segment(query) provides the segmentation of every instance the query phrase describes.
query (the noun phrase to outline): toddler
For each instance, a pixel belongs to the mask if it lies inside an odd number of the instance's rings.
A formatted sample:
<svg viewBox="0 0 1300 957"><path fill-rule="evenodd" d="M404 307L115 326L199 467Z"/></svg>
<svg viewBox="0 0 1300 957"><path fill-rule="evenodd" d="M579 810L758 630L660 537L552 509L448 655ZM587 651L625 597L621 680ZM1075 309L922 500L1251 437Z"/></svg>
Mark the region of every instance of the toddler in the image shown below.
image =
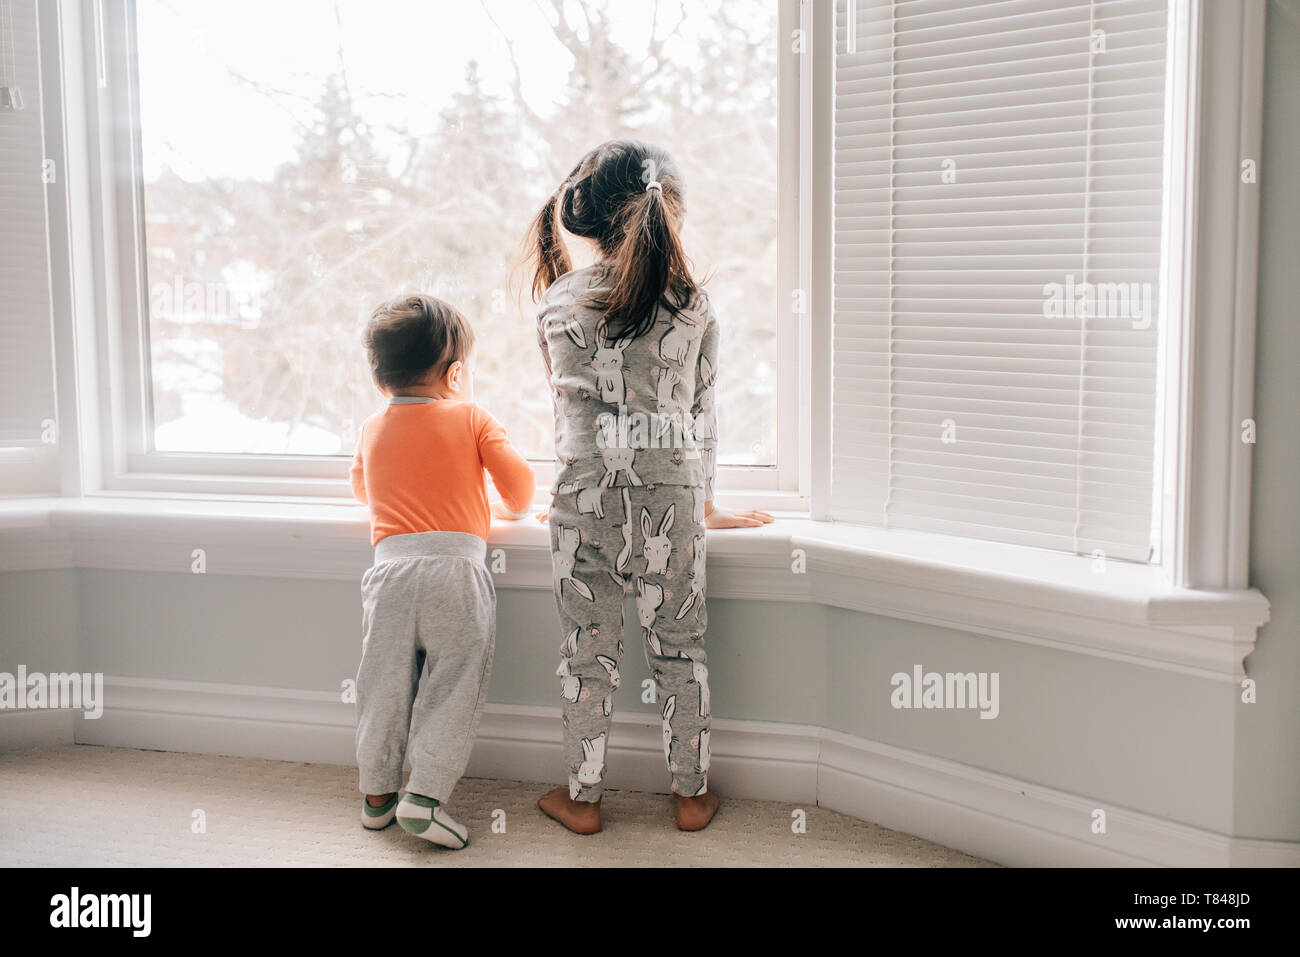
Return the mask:
<svg viewBox="0 0 1300 957"><path fill-rule="evenodd" d="M468 830L447 815L444 807L468 762L489 679L495 643L496 600L493 582L484 562L491 517L521 518L533 503L534 481L531 465L508 443L504 429L473 401L470 369L475 337L465 316L449 305L429 295L410 295L387 302L375 309L364 337L374 382L388 398L388 407L364 422L350 474L354 495L370 508L374 564L362 578L364 646L357 677L358 728L356 738L364 827L379 830L396 820L404 830L444 847L461 848L469 842ZM505 506L490 506L483 471L490 474ZM406 795L398 802L404 762L409 755L411 769Z"/></svg>

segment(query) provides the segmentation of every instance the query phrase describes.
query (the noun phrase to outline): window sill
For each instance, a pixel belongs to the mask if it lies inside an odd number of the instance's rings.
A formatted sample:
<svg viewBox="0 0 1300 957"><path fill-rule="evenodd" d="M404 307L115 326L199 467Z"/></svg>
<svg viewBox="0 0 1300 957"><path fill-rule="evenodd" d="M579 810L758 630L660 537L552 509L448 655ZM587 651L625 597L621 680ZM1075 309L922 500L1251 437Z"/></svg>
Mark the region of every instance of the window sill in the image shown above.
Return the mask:
<svg viewBox="0 0 1300 957"><path fill-rule="evenodd" d="M1158 568L1111 561L1094 570L1093 560L1041 550L783 516L763 529L710 531L709 594L715 598L813 603L907 620L1221 680L1239 681L1259 627L1268 620L1269 604L1258 590L1194 590L1167 586ZM81 499L33 498L0 501L0 570L77 567L190 573L199 548L208 574L358 580L370 559L365 508L350 504L107 496ZM494 524L489 541L490 558L505 560L496 578L499 588L551 590L551 566L546 529L532 519Z"/></svg>

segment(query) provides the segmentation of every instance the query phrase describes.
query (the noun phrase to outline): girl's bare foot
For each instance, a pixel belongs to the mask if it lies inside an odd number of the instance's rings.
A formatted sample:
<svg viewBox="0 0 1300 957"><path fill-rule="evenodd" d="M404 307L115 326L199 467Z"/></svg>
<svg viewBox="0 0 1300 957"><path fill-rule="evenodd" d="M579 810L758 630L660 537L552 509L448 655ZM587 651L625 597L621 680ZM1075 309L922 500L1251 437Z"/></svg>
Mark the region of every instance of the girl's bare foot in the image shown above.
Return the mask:
<svg viewBox="0 0 1300 957"><path fill-rule="evenodd" d="M396 792L389 792L388 794L378 795L366 794L366 800L369 806L377 808L385 805L395 796Z"/></svg>
<svg viewBox="0 0 1300 957"><path fill-rule="evenodd" d="M719 801L718 796L710 791L701 795L690 797L675 794L677 826L684 831L699 831L708 826L718 809Z"/></svg>
<svg viewBox="0 0 1300 957"><path fill-rule="evenodd" d="M600 801L593 802L582 802L571 800L568 786L559 786L546 793L539 799L538 806L547 816L557 821L574 833L586 835L597 833L602 829L600 810Z"/></svg>

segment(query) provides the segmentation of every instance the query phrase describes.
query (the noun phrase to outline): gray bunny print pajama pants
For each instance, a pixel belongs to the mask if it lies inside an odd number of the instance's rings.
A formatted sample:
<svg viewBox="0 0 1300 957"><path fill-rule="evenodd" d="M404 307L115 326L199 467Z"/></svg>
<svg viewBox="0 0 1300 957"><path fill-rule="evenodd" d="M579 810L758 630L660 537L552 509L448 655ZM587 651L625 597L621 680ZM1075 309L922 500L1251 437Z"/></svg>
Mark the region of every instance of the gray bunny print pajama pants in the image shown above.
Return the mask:
<svg viewBox="0 0 1300 957"><path fill-rule="evenodd" d="M565 750L571 798L592 803L601 797L614 690L618 688L623 650L625 595L632 590L647 662L656 684L661 711L664 751L675 793L688 796L705 793L709 766L710 704L703 636L706 629L704 489L687 486L662 485L584 489L555 495L549 515L557 603L564 630L560 668Z"/></svg>

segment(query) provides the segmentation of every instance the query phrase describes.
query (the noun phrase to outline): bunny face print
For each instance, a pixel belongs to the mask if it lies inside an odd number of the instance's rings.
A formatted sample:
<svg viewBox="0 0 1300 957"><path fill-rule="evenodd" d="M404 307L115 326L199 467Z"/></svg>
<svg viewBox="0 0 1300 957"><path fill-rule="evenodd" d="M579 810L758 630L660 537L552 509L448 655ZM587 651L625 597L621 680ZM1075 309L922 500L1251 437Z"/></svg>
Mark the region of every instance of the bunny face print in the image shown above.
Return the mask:
<svg viewBox="0 0 1300 957"><path fill-rule="evenodd" d="M676 695L670 695L665 699L662 714L662 739L665 762L669 762L671 758L671 747L674 737L671 722L676 710Z"/></svg>
<svg viewBox="0 0 1300 957"><path fill-rule="evenodd" d="M662 574L666 571L673 544L667 534L672 528L676 506L670 505L665 512L655 533L651 534L652 520L649 511L643 507L641 511L641 527L644 540L643 552L647 562L646 573L651 574Z"/></svg>
<svg viewBox="0 0 1300 957"><path fill-rule="evenodd" d="M606 268L599 264L566 273L549 288L538 305L538 337L554 402L557 472L552 491L650 485L700 486L711 496L718 430L713 396L718 367L719 325L706 294L674 311L661 305L651 329L640 337L609 338L598 303L607 290ZM612 440L601 421L619 420L619 436L631 432L632 439ZM595 507L594 493L588 493L587 504Z"/></svg>
<svg viewBox="0 0 1300 957"><path fill-rule="evenodd" d="M624 351L632 339L623 337L611 344L602 332L598 329L597 334L598 347L590 364L596 374L596 385L601 401L618 406L625 406L627 399L627 388L624 373Z"/></svg>
<svg viewBox="0 0 1300 957"><path fill-rule="evenodd" d="M662 335L659 352L661 356L681 365L686 363L692 352L692 346L697 344L703 333L703 325L692 321L687 317L678 316L670 318L669 327Z"/></svg>
<svg viewBox="0 0 1300 957"><path fill-rule="evenodd" d="M692 566L688 584L689 590L674 618L680 621L695 607L697 602L703 599L705 584L706 538L702 535L696 535L691 541Z"/></svg>
<svg viewBox="0 0 1300 957"><path fill-rule="evenodd" d="M567 586L588 601L594 600L590 587L574 575L577 561L577 551L581 543L581 533L577 527L560 527L557 539L557 546L552 556L554 581L557 591Z"/></svg>
<svg viewBox="0 0 1300 957"><path fill-rule="evenodd" d="M664 597L664 590L662 586L642 578L637 578L637 587L636 606L641 626L647 633L654 634L658 609L662 606Z"/></svg>
<svg viewBox="0 0 1300 957"><path fill-rule="evenodd" d="M584 759L576 774L570 782L570 797L575 799L583 786L593 786L600 783L604 773L606 734L602 733L592 739L582 739Z"/></svg>
<svg viewBox="0 0 1300 957"><path fill-rule="evenodd" d="M579 699L581 694L581 679L572 674L571 664L578 651L578 637L581 629L575 628L567 635L561 647L561 661L556 673L561 679L561 695L565 700L576 703Z"/></svg>

